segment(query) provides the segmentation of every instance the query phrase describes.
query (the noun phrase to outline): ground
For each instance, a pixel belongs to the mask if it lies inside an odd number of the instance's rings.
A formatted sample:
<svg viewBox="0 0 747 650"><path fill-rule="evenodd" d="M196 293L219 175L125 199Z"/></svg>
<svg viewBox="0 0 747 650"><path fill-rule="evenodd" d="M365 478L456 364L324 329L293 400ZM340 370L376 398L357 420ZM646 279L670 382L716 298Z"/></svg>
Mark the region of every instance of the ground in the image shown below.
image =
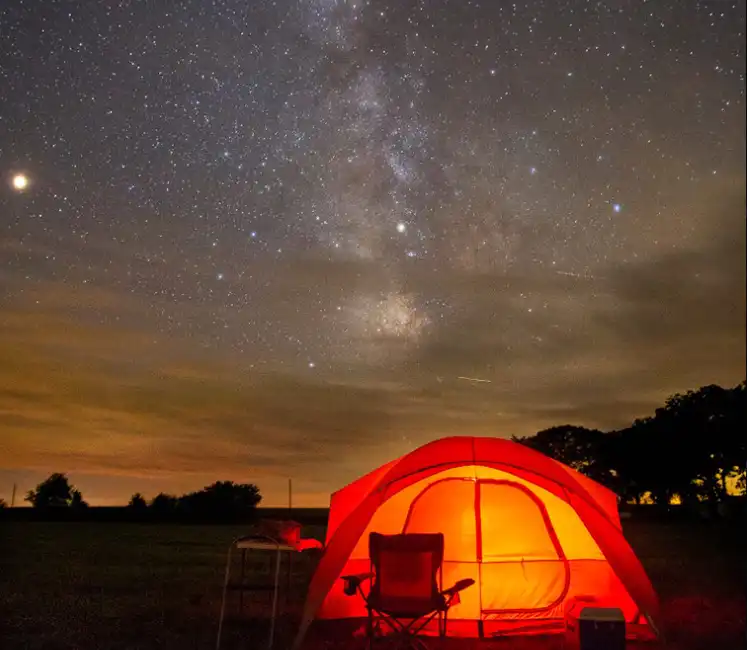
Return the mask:
<svg viewBox="0 0 747 650"><path fill-rule="evenodd" d="M89 523L0 522L0 648L100 650L200 649L214 648L226 552L231 539L246 532L246 527ZM735 526L712 522L656 522L630 521L625 523L626 533L661 596L668 650L710 650L745 647L745 544ZM266 628L247 619L248 612L266 610L267 596L262 600L253 600L242 616L237 615L236 601L231 600L222 649L261 648ZM548 650L560 647L557 639L459 642L447 645L456 649ZM308 650L357 647L347 634L319 628L309 637ZM292 614L278 626L279 648L292 636L295 624ZM303 566L297 575L296 601L303 598L303 582L310 569ZM323 529L305 529L305 536L322 536Z"/></svg>

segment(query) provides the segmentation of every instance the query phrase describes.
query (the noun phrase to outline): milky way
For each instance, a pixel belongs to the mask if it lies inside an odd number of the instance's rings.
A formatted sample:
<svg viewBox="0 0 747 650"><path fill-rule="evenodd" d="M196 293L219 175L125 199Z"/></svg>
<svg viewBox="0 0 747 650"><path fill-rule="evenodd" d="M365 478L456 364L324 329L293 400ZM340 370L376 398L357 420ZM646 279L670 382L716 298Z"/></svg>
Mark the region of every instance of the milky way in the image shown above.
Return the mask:
<svg viewBox="0 0 747 650"><path fill-rule="evenodd" d="M45 436L63 426L74 430L82 450L105 438L85 469L106 473L115 454L143 467L161 432L179 428L221 468L235 458L241 471L265 472L259 458L275 453L267 440L282 430L284 462L303 465L293 445L318 459L350 457L356 445L390 444L397 450L444 433L523 433L570 418L593 426L616 426L643 414L671 391L744 378L744 342L745 15L743 1L390 2L326 0L191 2L5 3L0 10L0 171L6 180L0 195L0 295L6 306L4 356L11 360L21 347L57 368L72 356L81 362L65 370L88 385L111 380L118 397L94 398L84 388L56 401L37 387L14 392L25 361L5 364L2 428L17 430L20 417L39 437L15 443L8 471L41 466ZM204 414L183 397L175 407L143 377L203 378ZM133 448L123 430L137 412L143 439ZM289 395L296 396L297 421L278 415ZM153 409L121 395L136 390L152 395ZM224 419L214 395L238 395ZM179 467L195 467L176 445L170 451ZM309 492L327 490L325 480L309 478ZM101 352L90 339L109 341L114 349ZM239 409L250 393L261 407ZM14 184L19 174L29 180L22 192ZM43 416L28 416L29 400Z"/></svg>

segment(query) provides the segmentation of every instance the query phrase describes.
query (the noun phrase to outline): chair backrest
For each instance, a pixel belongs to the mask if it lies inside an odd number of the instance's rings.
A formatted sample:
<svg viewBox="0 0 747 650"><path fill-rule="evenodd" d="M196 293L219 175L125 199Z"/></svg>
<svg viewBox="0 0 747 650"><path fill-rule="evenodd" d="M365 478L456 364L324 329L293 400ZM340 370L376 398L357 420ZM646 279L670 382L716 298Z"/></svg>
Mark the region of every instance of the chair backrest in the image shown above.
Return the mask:
<svg viewBox="0 0 747 650"><path fill-rule="evenodd" d="M369 554L374 570L374 577L371 589L380 600L395 599L399 601L406 599L429 601L435 599L440 592L438 580L444 553L444 536L440 533L429 533L386 535L371 533L369 537Z"/></svg>

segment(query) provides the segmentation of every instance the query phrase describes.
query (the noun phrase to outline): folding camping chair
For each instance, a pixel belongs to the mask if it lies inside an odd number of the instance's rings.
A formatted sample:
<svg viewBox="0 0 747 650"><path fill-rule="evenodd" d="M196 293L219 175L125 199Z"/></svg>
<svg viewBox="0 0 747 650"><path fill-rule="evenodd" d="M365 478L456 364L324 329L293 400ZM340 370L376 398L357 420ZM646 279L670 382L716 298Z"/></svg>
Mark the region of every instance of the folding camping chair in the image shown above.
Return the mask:
<svg viewBox="0 0 747 650"><path fill-rule="evenodd" d="M369 537L369 554L372 571L364 574L343 576L345 595L352 596L358 593L364 599L368 611L367 632L369 648L373 647L375 635L392 642L398 648L428 648L417 636L437 615L439 636L446 636L448 611L451 606L457 604L459 592L474 584L473 579L463 579L448 589L442 589L442 566L444 551L444 537L442 533L384 535L372 532ZM384 636L382 627L383 622L388 625L394 634ZM371 580L368 594L363 592L362 583Z"/></svg>

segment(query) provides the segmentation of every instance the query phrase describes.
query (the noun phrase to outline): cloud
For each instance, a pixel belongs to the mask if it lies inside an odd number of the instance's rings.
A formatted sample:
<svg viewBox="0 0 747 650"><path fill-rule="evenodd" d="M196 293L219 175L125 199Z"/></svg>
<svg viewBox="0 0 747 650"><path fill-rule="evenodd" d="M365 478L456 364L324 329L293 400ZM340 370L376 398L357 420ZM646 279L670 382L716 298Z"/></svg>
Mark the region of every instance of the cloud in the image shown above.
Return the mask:
<svg viewBox="0 0 747 650"><path fill-rule="evenodd" d="M690 248L676 250L665 246L642 260L607 265L586 276L570 276L541 270L518 276L507 273L455 274L443 278L441 285L458 303L457 317L436 329L421 350L416 366L437 374L484 376L492 381L493 396L502 411L533 422L569 420L607 428L624 425L634 417L649 412L669 394L711 382L733 384L744 378L745 368L745 205L743 188L728 194L692 236Z"/></svg>
<svg viewBox="0 0 747 650"><path fill-rule="evenodd" d="M275 372L248 372L245 367L222 359L198 358L184 349L185 341L158 341L137 330L60 320L58 315L17 308L3 314L0 347L0 446L5 470L29 469L155 480L171 477L179 482L186 476L258 481L292 475L301 476L300 487L337 484L333 477L343 462L354 471L397 435L390 425L396 394L351 376L350 382L330 382L311 373L307 377Z"/></svg>
<svg viewBox="0 0 747 650"><path fill-rule="evenodd" d="M64 471L87 477L84 483L110 503L119 487L122 502L132 490L191 490L216 479L258 481L270 503L283 503L286 477L295 476L299 501L330 492L364 472L420 444L445 435L526 435L546 426L571 422L610 430L654 410L668 394L709 383L734 384L745 378L745 220L743 188L729 191L697 223L687 246L648 245L637 259L606 264L584 274L570 275L541 266L519 273L510 265L455 265L435 270L417 262L386 268L363 259L330 259L308 255L275 264L257 308L215 308L216 299L171 301L168 312L186 323L211 323L219 316L232 331L251 334L252 323L266 318L279 323L303 316L335 362L327 372L281 358L272 363L254 362L223 347L208 345L198 329L193 336L166 335L155 325L158 302L138 299L116 283L33 282L0 315L0 455L3 475L40 476L43 472ZM417 296L407 313L429 316L410 346L395 333L374 333L353 307L370 303L372 314L386 295ZM344 326L330 331L314 300L342 308L336 317ZM245 280L236 277L216 288L240 294ZM383 364L360 358L366 340ZM474 385L457 379L460 375L483 377L491 383Z"/></svg>
<svg viewBox="0 0 747 650"><path fill-rule="evenodd" d="M727 373L738 379L744 376L745 322L745 195L743 190L726 198L720 207L711 210L711 218L697 234L697 238L689 249L664 252L659 256L636 265L619 266L610 273L610 290L617 299L616 312L597 314L597 323L613 333L633 354L646 355L646 363L652 371L670 372L683 380L682 373L689 367L704 374Z"/></svg>

